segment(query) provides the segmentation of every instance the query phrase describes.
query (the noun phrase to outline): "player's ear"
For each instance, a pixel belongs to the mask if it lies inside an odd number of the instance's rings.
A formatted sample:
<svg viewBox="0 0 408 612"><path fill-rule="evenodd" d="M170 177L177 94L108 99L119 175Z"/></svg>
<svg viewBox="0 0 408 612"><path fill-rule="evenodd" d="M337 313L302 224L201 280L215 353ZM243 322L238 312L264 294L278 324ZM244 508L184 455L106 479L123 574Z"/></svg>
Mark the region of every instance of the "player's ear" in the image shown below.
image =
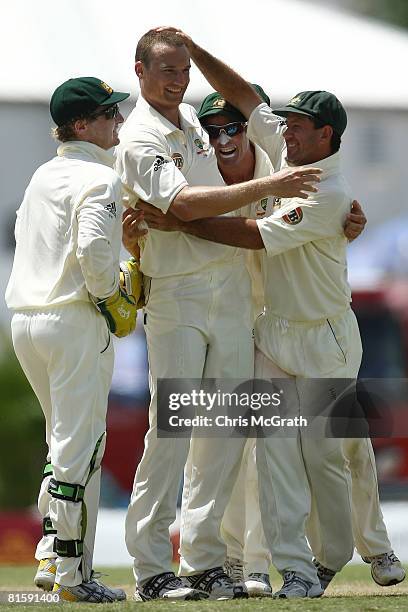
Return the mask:
<svg viewBox="0 0 408 612"><path fill-rule="evenodd" d="M82 134L84 130L86 130L88 123L87 119L83 118L76 120L73 125L75 133L79 135L81 135Z"/></svg>
<svg viewBox="0 0 408 612"><path fill-rule="evenodd" d="M143 78L143 63L139 60L135 62L135 72L138 78Z"/></svg>
<svg viewBox="0 0 408 612"><path fill-rule="evenodd" d="M332 137L333 133L333 128L329 125L324 125L321 132L321 139L325 141L330 141Z"/></svg>

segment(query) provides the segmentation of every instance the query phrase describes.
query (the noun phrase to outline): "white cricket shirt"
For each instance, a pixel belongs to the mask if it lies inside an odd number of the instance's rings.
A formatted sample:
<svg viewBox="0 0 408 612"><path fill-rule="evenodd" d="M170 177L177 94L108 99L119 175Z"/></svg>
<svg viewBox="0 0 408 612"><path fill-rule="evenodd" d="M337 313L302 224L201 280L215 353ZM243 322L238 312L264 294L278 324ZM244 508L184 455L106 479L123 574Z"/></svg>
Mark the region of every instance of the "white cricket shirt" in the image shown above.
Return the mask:
<svg viewBox="0 0 408 612"><path fill-rule="evenodd" d="M116 149L116 167L125 189L125 205L136 207L139 198L144 200L166 212L179 191L186 186L223 186L224 182L218 170L214 149L210 146L208 136L201 126L193 106L181 103L179 110L181 129L175 126L152 107L143 97L139 96L135 107L120 130L120 143ZM150 229L146 238L141 241L141 271L150 277L159 278L196 272L210 265L227 261L240 254L240 250L232 247L217 244L180 232L164 232Z"/></svg>
<svg viewBox="0 0 408 612"><path fill-rule="evenodd" d="M343 230L346 215L349 211L352 199L348 187L340 169L340 154L336 153L309 166L316 166L322 169L321 181L318 186L319 192L312 194L305 200L296 198L275 201L275 210L271 215L257 221L266 252L262 260L266 311L276 316L293 321L312 321L336 316L347 309L351 300L351 294L347 279L346 247L347 243ZM251 114L248 127L248 136L265 150L277 169L285 164L281 119L274 115L266 104L261 104Z"/></svg>
<svg viewBox="0 0 408 612"><path fill-rule="evenodd" d="M119 284L119 256L122 232L121 218L122 214L121 185L118 175L112 168L113 160L112 154L89 142L71 141L60 145L57 150L57 156L40 167L34 174L26 190L22 204L18 210L15 230L16 248L12 271L6 292L6 303L10 309L43 308L76 301L89 301L88 291L96 297L105 298L114 293Z"/></svg>

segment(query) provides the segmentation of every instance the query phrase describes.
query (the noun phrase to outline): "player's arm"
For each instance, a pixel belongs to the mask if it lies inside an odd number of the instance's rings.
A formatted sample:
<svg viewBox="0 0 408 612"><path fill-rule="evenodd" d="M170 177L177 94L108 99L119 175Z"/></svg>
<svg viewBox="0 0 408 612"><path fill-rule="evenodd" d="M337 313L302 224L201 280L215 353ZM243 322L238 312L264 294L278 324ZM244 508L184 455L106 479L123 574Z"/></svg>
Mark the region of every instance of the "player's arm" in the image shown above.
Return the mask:
<svg viewBox="0 0 408 612"><path fill-rule="evenodd" d="M231 68L220 60L198 45L186 34L179 29L178 28L157 28L157 30L170 30L176 32L188 49L192 59L207 80L216 91L220 92L222 96L243 113L248 118L256 107L263 101L250 84Z"/></svg>
<svg viewBox="0 0 408 612"><path fill-rule="evenodd" d="M170 212L183 221L187 221L224 214L240 208L246 205L272 195L285 198L292 197L307 198L309 193L318 191L315 185L319 180L320 169L311 167L299 167L285 168L270 176L230 186L211 187L207 186L190 186L183 175L173 162L162 136L152 130L147 129L140 132L136 140L119 145L117 152L117 169L127 190L131 190L142 200L148 202L165 213Z"/></svg>

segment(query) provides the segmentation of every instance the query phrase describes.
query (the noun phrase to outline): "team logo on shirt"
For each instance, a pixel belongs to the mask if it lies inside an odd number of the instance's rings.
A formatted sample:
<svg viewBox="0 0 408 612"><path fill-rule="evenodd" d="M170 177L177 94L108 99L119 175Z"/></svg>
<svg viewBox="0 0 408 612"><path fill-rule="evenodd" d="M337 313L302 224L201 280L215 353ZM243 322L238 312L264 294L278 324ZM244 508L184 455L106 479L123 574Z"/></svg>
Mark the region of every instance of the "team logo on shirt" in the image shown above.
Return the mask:
<svg viewBox="0 0 408 612"><path fill-rule="evenodd" d="M256 208L256 213L257 217L261 217L265 216L265 213L267 208L268 202L268 198L263 198L257 203Z"/></svg>
<svg viewBox="0 0 408 612"><path fill-rule="evenodd" d="M199 149L203 150L204 146L202 140L198 138L197 137L194 141L194 143Z"/></svg>
<svg viewBox="0 0 408 612"><path fill-rule="evenodd" d="M110 218L116 218L116 213L117 213L115 201L110 203L104 206L105 210L107 210L109 214Z"/></svg>
<svg viewBox="0 0 408 612"><path fill-rule="evenodd" d="M273 202L273 207L272 205L273 212L281 207L281 198L279 197L274 197Z"/></svg>
<svg viewBox="0 0 408 612"><path fill-rule="evenodd" d="M282 219L285 223L292 225L295 225L301 222L303 218L303 212L301 207L298 207L283 216Z"/></svg>
<svg viewBox="0 0 408 612"><path fill-rule="evenodd" d="M166 159L162 156L157 155L155 161L153 165L153 168L155 172L166 163L170 163L170 160L164 160Z"/></svg>
<svg viewBox="0 0 408 612"><path fill-rule="evenodd" d="M183 156L179 153L173 153L171 156L175 165L178 169L181 169L183 167L184 161Z"/></svg>

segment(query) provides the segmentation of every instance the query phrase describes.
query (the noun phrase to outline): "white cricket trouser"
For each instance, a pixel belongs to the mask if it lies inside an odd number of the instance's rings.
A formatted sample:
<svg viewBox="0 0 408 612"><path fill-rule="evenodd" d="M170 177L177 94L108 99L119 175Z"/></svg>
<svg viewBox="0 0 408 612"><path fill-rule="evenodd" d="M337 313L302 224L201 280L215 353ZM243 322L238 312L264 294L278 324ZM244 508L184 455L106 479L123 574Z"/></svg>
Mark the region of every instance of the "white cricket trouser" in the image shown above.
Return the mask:
<svg viewBox="0 0 408 612"><path fill-rule="evenodd" d="M92 304L83 301L38 311L20 311L15 313L12 319L12 338L17 357L41 405L46 420L46 439L49 451L48 458L52 466L52 475L44 478L40 491L38 505L42 518L49 517L58 539L66 541L84 540L84 553L77 557L57 557L56 582L68 586L74 586L89 578L92 565L97 514L99 501L100 465L105 445L107 399L112 376L114 352L106 322ZM51 496L47 489L52 476L58 483L85 486L84 502L68 501ZM36 559L56 557L53 547L55 535L45 535L39 542L36 552Z"/></svg>
<svg viewBox="0 0 408 612"><path fill-rule="evenodd" d="M271 562L271 556L265 538L261 519L259 503L258 477L256 463L256 438L249 438L246 442L242 461L232 494L224 514L221 527L221 535L227 547L227 556L244 561L245 575L252 573L264 573L268 574Z"/></svg>
<svg viewBox="0 0 408 612"><path fill-rule="evenodd" d="M246 574L253 572L269 573L270 557L262 526L259 503L258 481L255 458L255 439L249 439L246 446L243 460L234 489L223 518L222 527L222 536L227 546L228 556L242 560L245 565ZM345 438L343 442L343 449L350 466L352 485L352 520L354 544L359 554L363 557L376 556L392 550L379 502L377 475L371 440L366 438ZM331 540L332 525L320 525L317 519L313 502L311 514L307 522L307 536L314 555L321 563L330 568L330 560L322 561L324 552L322 542Z"/></svg>
<svg viewBox="0 0 408 612"><path fill-rule="evenodd" d="M190 442L187 438L157 438L157 378L223 378L253 377L253 347L251 314L247 298L249 294L249 277L242 256L231 261L217 266L211 266L199 273L175 277L151 280L150 292L145 310L147 317L145 329L149 356L151 401L149 411L149 430L146 436L143 456L137 469L130 503L126 519L126 542L129 553L134 557L134 574L138 585L153 576L171 570L172 548L169 539L169 527L175 518L177 497ZM225 439L212 446L213 439L199 441L208 447L207 462L212 469L200 486L206 506L212 505L214 465L218 461L225 462ZM235 462L239 468L240 456ZM215 451L220 457L214 457Z"/></svg>
<svg viewBox="0 0 408 612"><path fill-rule="evenodd" d="M331 533L330 541L322 542L326 557L332 560L332 569L339 570L353 555L353 542L351 508L351 475L343 449L343 439L322 437L312 438L299 429L297 437L285 438L276 436L257 439L256 454L259 479L259 499L265 536L272 554L272 561L279 572L293 571L313 583L318 584L318 579L305 533L307 520L311 510L311 495L319 525L330 525ZM310 414L309 408L323 392L321 384L315 384L312 378L328 378L330 386L335 386L334 378L356 378L361 360L361 345L357 323L353 311L347 310L343 315L325 321L300 323L283 320L267 314L258 318L255 333L257 350L255 364L255 378L260 379L290 378L294 380L293 397L285 399L297 407L300 415Z"/></svg>

